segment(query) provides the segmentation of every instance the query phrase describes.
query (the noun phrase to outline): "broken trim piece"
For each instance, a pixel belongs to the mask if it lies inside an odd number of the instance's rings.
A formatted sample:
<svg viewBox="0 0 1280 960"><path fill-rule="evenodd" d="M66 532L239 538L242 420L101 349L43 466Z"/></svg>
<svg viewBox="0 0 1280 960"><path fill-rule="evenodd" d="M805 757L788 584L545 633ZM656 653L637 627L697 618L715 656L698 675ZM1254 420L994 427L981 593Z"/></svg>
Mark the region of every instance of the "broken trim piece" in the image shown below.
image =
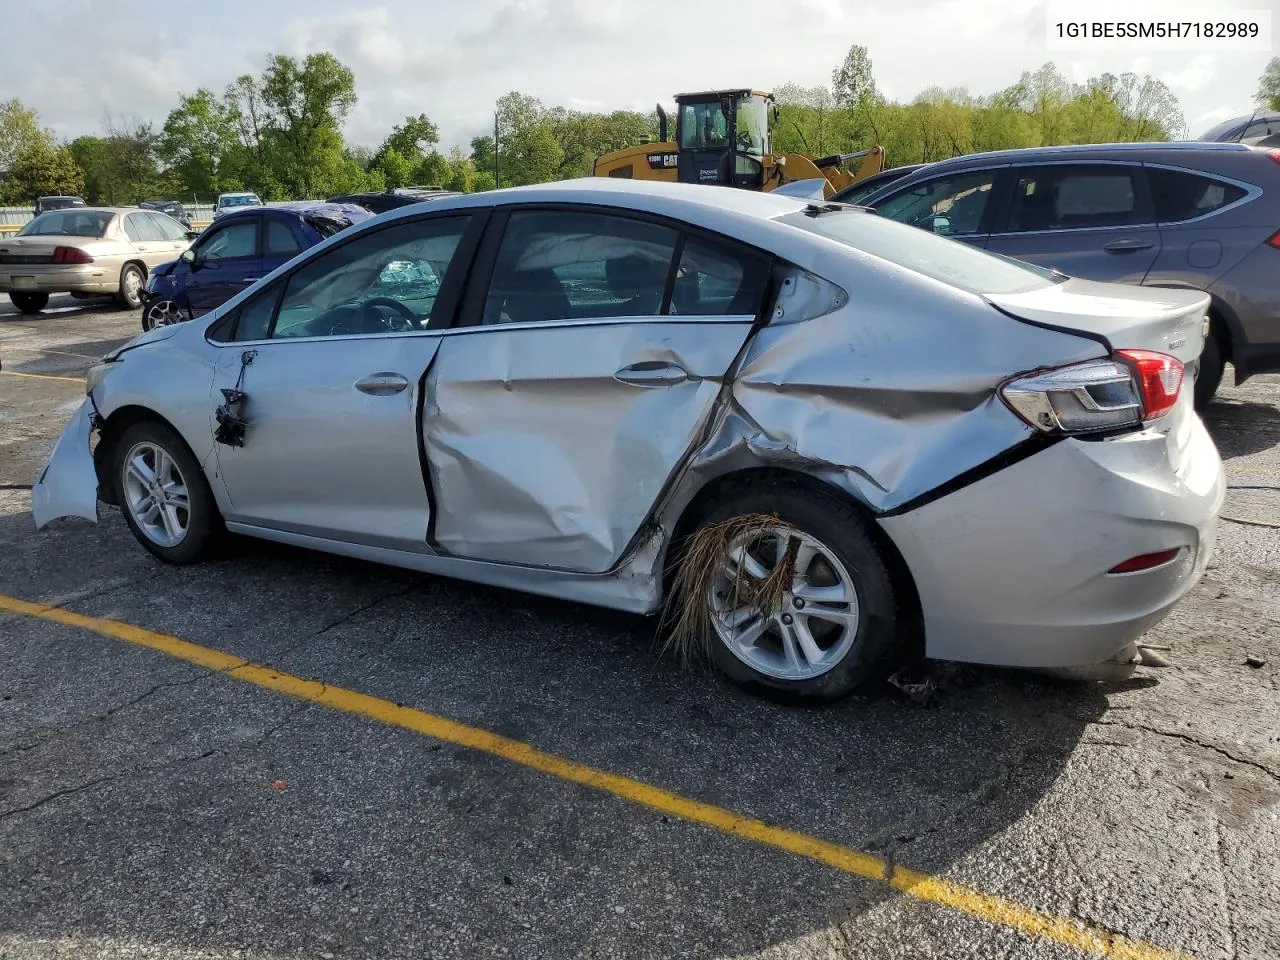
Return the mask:
<svg viewBox="0 0 1280 960"><path fill-rule="evenodd" d="M247 350L241 353L241 364L235 387L220 389L226 402L216 408L215 415L218 425L214 437L215 441L224 445L243 447L245 442L245 434L249 422L244 415L241 405L248 399L246 394L241 390L247 366L251 365L258 352L254 350Z"/></svg>

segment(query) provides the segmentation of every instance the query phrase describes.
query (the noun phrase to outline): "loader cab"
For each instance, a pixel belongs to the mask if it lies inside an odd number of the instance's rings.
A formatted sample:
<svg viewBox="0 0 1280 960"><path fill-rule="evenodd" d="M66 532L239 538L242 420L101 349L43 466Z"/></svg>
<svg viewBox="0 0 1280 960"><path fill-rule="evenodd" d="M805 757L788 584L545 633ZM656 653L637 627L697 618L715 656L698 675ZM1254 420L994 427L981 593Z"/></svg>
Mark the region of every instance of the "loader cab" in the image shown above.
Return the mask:
<svg viewBox="0 0 1280 960"><path fill-rule="evenodd" d="M752 90L729 90L677 95L676 139L678 150L677 170L679 182L734 186L759 190L763 186L765 160L772 152L770 124L772 107L772 95Z"/></svg>

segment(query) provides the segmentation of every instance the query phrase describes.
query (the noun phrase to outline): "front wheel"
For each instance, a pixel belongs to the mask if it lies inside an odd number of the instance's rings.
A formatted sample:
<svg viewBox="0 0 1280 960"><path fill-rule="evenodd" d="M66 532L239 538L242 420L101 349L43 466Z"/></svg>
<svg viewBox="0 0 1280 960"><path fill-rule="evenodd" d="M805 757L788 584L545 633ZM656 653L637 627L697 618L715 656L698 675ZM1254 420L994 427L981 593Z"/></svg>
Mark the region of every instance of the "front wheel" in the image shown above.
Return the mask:
<svg viewBox="0 0 1280 960"><path fill-rule="evenodd" d="M9 296L12 303L22 314L32 314L39 313L48 304L50 294L41 292L11 292Z"/></svg>
<svg viewBox="0 0 1280 960"><path fill-rule="evenodd" d="M698 529L681 547L672 600L679 605L701 604L696 621L705 635L702 642L716 666L735 683L784 699L826 703L887 676L899 646L899 609L888 565L866 519L850 504L831 494L798 485L773 484L746 492L711 512ZM667 618L680 628L682 609Z"/></svg>
<svg viewBox="0 0 1280 960"><path fill-rule="evenodd" d="M154 327L180 323L183 318L176 304L172 300L159 298L146 302L143 307L141 324L144 332L151 331Z"/></svg>
<svg viewBox="0 0 1280 960"><path fill-rule="evenodd" d="M155 556L170 563L183 564L197 562L207 554L221 528L221 522L213 496L199 464L179 435L164 423L148 420L128 427L116 444L113 468L118 490L118 499L128 525L138 541Z"/></svg>
<svg viewBox="0 0 1280 960"><path fill-rule="evenodd" d="M145 277L141 268L134 264L127 264L122 270L120 280L120 288L117 298L121 307L125 309L138 309L142 304L145 281Z"/></svg>

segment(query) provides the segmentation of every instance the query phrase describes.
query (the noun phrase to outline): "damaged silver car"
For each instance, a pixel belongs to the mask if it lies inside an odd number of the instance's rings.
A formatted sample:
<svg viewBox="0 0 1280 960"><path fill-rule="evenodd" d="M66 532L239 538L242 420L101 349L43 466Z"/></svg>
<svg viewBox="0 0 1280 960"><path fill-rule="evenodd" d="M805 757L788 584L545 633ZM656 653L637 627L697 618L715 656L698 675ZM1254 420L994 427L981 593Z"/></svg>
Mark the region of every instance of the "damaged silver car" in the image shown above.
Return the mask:
<svg viewBox="0 0 1280 960"><path fill-rule="evenodd" d="M882 675L922 639L928 657L1028 667L1076 667L1132 658L1139 635L1159 621L1199 578L1209 558L1225 482L1218 452L1193 408L1183 371L1203 347L1204 293L1091 283L974 249L848 206L744 191L594 178L441 200L375 219L324 241L202 319L147 332L89 371L86 396L33 490L37 526L64 515L96 519L97 499L119 506L140 544L170 563L196 562L224 530L398 566L640 613L668 613L663 629L677 645L704 650L735 681L799 698L832 699Z"/></svg>

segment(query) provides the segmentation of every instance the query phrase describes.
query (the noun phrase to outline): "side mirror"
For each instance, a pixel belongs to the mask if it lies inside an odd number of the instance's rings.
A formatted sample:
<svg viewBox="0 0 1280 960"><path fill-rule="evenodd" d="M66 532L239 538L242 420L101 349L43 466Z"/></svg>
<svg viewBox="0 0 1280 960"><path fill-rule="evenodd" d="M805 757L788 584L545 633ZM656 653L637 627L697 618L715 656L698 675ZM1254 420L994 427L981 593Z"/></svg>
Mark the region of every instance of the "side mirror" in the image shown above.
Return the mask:
<svg viewBox="0 0 1280 960"><path fill-rule="evenodd" d="M194 250L189 248L181 252L179 260L189 265L194 265L196 260L196 255Z"/></svg>
<svg viewBox="0 0 1280 960"><path fill-rule="evenodd" d="M936 215L932 217L932 229L935 234L948 237L951 233L951 223L948 217Z"/></svg>
<svg viewBox="0 0 1280 960"><path fill-rule="evenodd" d="M186 232L186 239L193 240L197 238L201 235L200 232L193 229L188 229Z"/></svg>

